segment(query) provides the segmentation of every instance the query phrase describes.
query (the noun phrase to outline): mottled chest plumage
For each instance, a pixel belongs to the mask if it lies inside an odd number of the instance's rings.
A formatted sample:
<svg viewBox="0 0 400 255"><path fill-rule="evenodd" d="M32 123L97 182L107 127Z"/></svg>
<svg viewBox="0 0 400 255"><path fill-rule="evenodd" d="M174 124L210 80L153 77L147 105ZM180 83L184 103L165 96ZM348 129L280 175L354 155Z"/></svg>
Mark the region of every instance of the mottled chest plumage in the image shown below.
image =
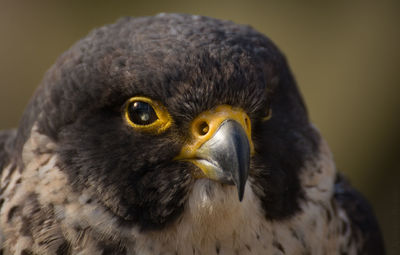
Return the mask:
<svg viewBox="0 0 400 255"><path fill-rule="evenodd" d="M46 137L34 132L24 148L26 168L21 172L9 165L2 173L2 197L5 202L1 210L2 237L7 237L6 246L11 254L21 254L25 251L37 254L120 254L276 254L335 254L340 250L357 252L356 242L348 242L351 233L347 217L337 206L332 196L334 171L328 151L323 148L320 157L312 162L301 180L307 187L306 196L301 204L301 211L293 218L278 222L266 221L260 203L254 193L251 178L248 183L243 201L239 202L234 188L217 185L213 181L203 180L195 184L184 212L175 223L161 231L142 231L138 229L119 225L117 219L104 208L102 204L91 197L91 192L96 192L89 188L80 193L75 192L68 184L68 179L60 170L57 164L57 156L54 152L55 145ZM40 144L49 149L42 152L36 147Z"/></svg>
<svg viewBox="0 0 400 255"><path fill-rule="evenodd" d="M47 73L24 113L18 130L0 132L0 241L2 254L258 254L383 254L383 247L377 224L368 205L343 178L338 176L328 147L308 118L306 109L284 56L270 40L250 27L205 17L175 14L161 14L153 17L125 18L115 23L95 30L64 53Z"/></svg>

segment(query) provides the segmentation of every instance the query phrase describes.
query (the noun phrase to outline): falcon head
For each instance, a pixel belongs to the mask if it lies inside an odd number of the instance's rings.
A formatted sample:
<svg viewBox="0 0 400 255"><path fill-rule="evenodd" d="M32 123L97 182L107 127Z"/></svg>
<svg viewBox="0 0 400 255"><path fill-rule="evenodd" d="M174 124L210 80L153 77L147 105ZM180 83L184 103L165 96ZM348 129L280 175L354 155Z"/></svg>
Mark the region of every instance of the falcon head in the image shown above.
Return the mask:
<svg viewBox="0 0 400 255"><path fill-rule="evenodd" d="M68 178L68 185L75 194L85 195L81 203L94 206L120 227L136 227L142 230L161 230L178 222L183 215L190 214L201 222L206 221L223 211L228 214L252 201L259 204L265 217L272 220L286 219L298 211L303 192L299 176L306 160L318 151L319 136L308 120L306 110L284 57L269 39L249 27L205 17L172 14L140 18L124 18L113 24L95 30L62 55L48 72L25 113L18 135L18 147L20 151L31 134L32 127L52 141L59 169ZM201 213L202 208L209 213Z"/></svg>

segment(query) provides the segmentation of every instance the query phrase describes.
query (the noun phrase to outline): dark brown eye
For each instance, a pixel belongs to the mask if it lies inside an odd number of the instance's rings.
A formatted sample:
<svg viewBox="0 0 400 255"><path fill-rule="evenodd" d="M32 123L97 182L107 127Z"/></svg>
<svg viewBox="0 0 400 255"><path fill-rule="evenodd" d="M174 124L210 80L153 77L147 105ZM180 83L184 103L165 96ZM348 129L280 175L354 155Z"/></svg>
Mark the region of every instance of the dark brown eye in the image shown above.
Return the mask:
<svg viewBox="0 0 400 255"><path fill-rule="evenodd" d="M172 122L172 118L169 114L167 109L159 102L147 97L137 96L129 99L127 101L124 105L124 110L123 115L127 123L136 130L155 134L159 134L167 130L170 126Z"/></svg>
<svg viewBox="0 0 400 255"><path fill-rule="evenodd" d="M154 122L158 119L158 117L155 111L151 105L145 102L141 101L132 101L134 102L130 102L127 108L127 111L130 121L134 124L143 126L152 124Z"/></svg>

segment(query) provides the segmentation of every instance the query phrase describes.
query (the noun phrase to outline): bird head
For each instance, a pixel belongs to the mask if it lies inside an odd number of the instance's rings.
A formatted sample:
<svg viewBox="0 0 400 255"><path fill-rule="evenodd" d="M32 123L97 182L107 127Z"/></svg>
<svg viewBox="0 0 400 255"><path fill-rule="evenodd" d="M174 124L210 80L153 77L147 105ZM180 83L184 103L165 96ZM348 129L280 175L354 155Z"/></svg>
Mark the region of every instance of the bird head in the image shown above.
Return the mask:
<svg viewBox="0 0 400 255"><path fill-rule="evenodd" d="M66 174L73 190L79 193L89 192L93 200L114 216L121 224L138 226L142 229L159 229L173 223L184 213L196 186L204 186L206 190L218 189L226 191L227 196L234 196L239 207L249 191L257 198L266 217L272 219L283 219L297 212L302 195L299 174L306 159L317 151L318 135L309 122L306 110L284 57L269 39L249 27L205 17L172 14L140 18L124 18L113 24L95 30L62 55L48 72L25 113L18 135L21 146L28 139L31 128L36 124L39 132L55 142L59 168Z"/></svg>

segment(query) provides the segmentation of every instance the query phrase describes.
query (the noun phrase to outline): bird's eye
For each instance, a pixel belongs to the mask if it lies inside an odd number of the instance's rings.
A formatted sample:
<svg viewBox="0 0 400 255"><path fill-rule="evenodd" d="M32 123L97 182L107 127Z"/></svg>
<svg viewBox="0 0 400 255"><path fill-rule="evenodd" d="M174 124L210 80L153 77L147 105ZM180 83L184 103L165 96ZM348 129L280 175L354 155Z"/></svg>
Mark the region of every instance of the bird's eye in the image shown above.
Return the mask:
<svg viewBox="0 0 400 255"><path fill-rule="evenodd" d="M125 110L124 115L127 122L129 124L136 129L143 131L147 131L151 132L160 133L166 130L170 125L172 120L168 112L164 106L160 103L145 97L133 97L128 100L125 105Z"/></svg>
<svg viewBox="0 0 400 255"><path fill-rule="evenodd" d="M272 109L271 110L270 107L268 111L262 119L262 121L267 121L271 119L272 115Z"/></svg>
<svg viewBox="0 0 400 255"><path fill-rule="evenodd" d="M148 125L152 123L158 119L158 117L153 108L151 105L145 102L141 101L134 101L129 104L128 107L127 111L129 118L134 124L139 125Z"/></svg>

